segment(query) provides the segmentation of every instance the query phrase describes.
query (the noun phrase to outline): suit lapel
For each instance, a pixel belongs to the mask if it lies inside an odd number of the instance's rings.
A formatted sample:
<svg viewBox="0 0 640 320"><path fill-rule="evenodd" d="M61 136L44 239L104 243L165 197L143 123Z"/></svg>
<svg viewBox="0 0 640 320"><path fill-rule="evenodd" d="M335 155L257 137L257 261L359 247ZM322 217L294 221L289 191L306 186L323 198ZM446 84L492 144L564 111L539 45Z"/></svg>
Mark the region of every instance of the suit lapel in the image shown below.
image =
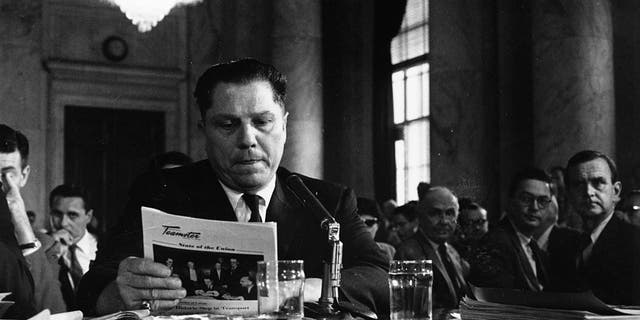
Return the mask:
<svg viewBox="0 0 640 320"><path fill-rule="evenodd" d="M272 221L277 222L278 254L279 257L285 257L294 239L296 234L295 230L302 224L302 218L298 213L302 212L302 208L294 197L295 197L283 184L279 174L276 182L276 186L268 207L266 215L266 221Z"/></svg>
<svg viewBox="0 0 640 320"><path fill-rule="evenodd" d="M418 233L422 239L418 241L423 251L425 256L432 260L433 264L440 273L445 281L447 285L450 296L457 300L457 294L450 278L442 261L430 243L423 231L419 230Z"/></svg>
<svg viewBox="0 0 640 320"><path fill-rule="evenodd" d="M540 291L540 286L538 281L529 262L529 260L522 247L520 243L520 240L515 230L508 219L506 219L506 227L509 232L512 247L514 247L516 252L518 263L519 268L523 275L528 287L533 291Z"/></svg>

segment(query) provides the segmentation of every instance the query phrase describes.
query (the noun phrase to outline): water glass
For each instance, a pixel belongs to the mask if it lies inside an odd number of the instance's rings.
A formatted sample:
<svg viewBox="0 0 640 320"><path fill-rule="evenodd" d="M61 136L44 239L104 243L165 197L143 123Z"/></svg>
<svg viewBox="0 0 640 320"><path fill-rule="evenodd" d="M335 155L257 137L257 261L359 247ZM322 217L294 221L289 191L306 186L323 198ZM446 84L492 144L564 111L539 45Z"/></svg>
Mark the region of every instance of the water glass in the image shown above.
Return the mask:
<svg viewBox="0 0 640 320"><path fill-rule="evenodd" d="M281 260L279 261L259 261L257 264L257 272L256 276L258 292L258 310L260 318L275 319L300 319L304 317L304 311L303 307L304 299L304 286L305 278L302 260Z"/></svg>
<svg viewBox="0 0 640 320"><path fill-rule="evenodd" d="M389 280L390 294L390 316L391 320L430 320L432 317L432 285L433 279L432 260L392 260L390 263Z"/></svg>

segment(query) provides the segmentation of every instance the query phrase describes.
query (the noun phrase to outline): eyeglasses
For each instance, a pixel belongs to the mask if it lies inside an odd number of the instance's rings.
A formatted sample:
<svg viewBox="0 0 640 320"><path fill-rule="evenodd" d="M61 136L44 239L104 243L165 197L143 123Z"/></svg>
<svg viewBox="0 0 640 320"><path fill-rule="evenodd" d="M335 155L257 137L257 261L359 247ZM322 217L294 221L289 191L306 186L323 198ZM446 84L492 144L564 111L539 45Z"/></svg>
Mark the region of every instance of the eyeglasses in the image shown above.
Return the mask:
<svg viewBox="0 0 640 320"><path fill-rule="evenodd" d="M471 226L475 227L482 226L487 222L487 219L475 219L473 220L468 220L460 221L461 223L462 224L466 226Z"/></svg>
<svg viewBox="0 0 640 320"><path fill-rule="evenodd" d="M520 194L516 197L516 199L520 204L528 206L533 206L536 201L540 207L541 208L546 208L551 202L552 201L550 197L546 196L542 196L536 197L537 196L525 192Z"/></svg>
<svg viewBox="0 0 640 320"><path fill-rule="evenodd" d="M362 219L361 217L361 219L366 226L371 227L378 223L378 219L376 218L372 218Z"/></svg>

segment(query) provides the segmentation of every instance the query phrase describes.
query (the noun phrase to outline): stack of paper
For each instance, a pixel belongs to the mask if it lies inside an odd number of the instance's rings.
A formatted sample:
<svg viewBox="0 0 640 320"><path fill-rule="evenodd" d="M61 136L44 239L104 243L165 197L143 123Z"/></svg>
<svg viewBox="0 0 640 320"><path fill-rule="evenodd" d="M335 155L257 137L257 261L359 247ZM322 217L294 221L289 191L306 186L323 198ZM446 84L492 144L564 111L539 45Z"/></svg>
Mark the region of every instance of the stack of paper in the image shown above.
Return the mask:
<svg viewBox="0 0 640 320"><path fill-rule="evenodd" d="M555 319L603 319L640 320L640 310L628 308L614 308L605 304L594 296L591 292L575 293L560 293L530 292L505 289L473 288L476 300L465 297L460 305L461 319L501 319L524 320Z"/></svg>

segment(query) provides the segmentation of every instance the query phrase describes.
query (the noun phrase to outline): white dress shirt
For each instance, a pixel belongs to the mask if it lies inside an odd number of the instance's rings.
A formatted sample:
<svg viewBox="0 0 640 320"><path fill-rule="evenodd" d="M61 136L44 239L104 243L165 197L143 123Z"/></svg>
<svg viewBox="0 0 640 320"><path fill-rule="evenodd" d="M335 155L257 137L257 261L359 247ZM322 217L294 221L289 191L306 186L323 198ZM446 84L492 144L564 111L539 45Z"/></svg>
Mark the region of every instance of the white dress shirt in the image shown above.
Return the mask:
<svg viewBox="0 0 640 320"><path fill-rule="evenodd" d="M239 192L228 187L219 180L219 182L228 198L239 222L248 222L251 217L251 211L249 207L242 198L243 193ZM274 176L265 187L257 191L255 194L259 196L259 210L262 221L266 221L266 212L276 185L276 176Z"/></svg>
<svg viewBox="0 0 640 320"><path fill-rule="evenodd" d="M95 236L85 230L85 232L81 239L76 243L76 258L82 269L82 273L85 274L89 269L90 262L96 258L97 244L97 240Z"/></svg>

